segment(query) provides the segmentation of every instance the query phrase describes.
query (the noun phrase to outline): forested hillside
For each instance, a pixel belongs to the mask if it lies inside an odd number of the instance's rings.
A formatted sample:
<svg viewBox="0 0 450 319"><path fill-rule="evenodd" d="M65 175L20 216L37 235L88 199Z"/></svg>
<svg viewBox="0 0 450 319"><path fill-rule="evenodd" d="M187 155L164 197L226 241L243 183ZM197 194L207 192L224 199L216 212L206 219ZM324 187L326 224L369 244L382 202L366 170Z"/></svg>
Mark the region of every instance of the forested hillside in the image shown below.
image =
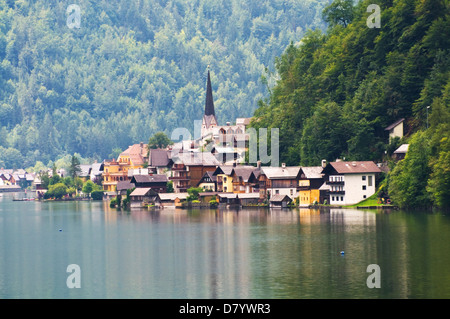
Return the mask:
<svg viewBox="0 0 450 319"><path fill-rule="evenodd" d="M114 149L125 149L128 145L142 141L146 142L156 131L165 131L169 136L175 127L192 128L194 120L202 119L207 66L211 65L211 70L216 110L219 121L252 116L258 101L268 95L267 87L271 82L262 81L260 77L273 68L274 58L280 55L291 41L299 41L309 27L325 29L325 24L321 18L321 10L331 1L323 0L146 0L136 1L116 0L102 1L92 0L62 1L0 0L0 167L29 167L38 160L46 163L63 155L78 153L82 156L100 160L111 156ZM74 3L80 7L80 28L68 28L66 7Z"/></svg>
<svg viewBox="0 0 450 319"><path fill-rule="evenodd" d="M300 45L290 45L276 63L276 69L281 79L271 91L270 98L261 102L255 114L254 127L272 127L280 129L280 160L290 165L318 165L323 158L332 161L339 157L348 160L382 160L385 151L392 151L399 144L389 146L386 127L400 118L406 118L405 134L409 136L413 133L426 127L427 111L438 113L437 109L448 110L450 57L450 39L449 2L444 0L376 0L362 1L353 7L350 0L338 0L324 12L324 19L329 22L329 28L325 33L318 30L309 32L301 41ZM369 28L366 21L371 14L366 8L374 2L381 7L381 28ZM436 121L446 118L436 116Z"/></svg>

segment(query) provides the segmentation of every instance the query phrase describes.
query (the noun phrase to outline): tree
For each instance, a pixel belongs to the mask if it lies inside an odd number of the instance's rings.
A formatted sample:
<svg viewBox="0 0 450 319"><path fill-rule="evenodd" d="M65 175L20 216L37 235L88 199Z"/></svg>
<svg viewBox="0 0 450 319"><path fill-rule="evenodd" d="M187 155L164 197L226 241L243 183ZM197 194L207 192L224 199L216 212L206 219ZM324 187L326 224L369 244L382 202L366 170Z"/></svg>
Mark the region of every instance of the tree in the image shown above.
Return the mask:
<svg viewBox="0 0 450 319"><path fill-rule="evenodd" d="M199 193L203 191L204 190L200 187L196 188L194 187L190 187L192 188L187 189L188 194L187 201L199 200Z"/></svg>
<svg viewBox="0 0 450 319"><path fill-rule="evenodd" d="M90 195L93 191L97 190L97 185L92 182L91 180L88 180L83 184L82 191L85 195L86 194Z"/></svg>
<svg viewBox="0 0 450 319"><path fill-rule="evenodd" d="M48 191L47 190L48 195L46 196L49 196L59 199L66 195L68 190L67 186L62 183L56 183L58 184L50 185Z"/></svg>
<svg viewBox="0 0 450 319"><path fill-rule="evenodd" d="M157 132L149 139L148 148L151 149L161 149L165 148L169 145L173 144L173 141L170 140L164 132Z"/></svg>
<svg viewBox="0 0 450 319"><path fill-rule="evenodd" d="M71 157L71 161L69 169L69 175L73 178L71 179L75 179L81 171L79 159L74 155Z"/></svg>
<svg viewBox="0 0 450 319"><path fill-rule="evenodd" d="M342 25L346 28L348 24L350 24L353 18L353 0L335 0L328 6L323 9L322 14L323 19L332 26L337 25Z"/></svg>
<svg viewBox="0 0 450 319"><path fill-rule="evenodd" d="M173 193L174 191L173 183L174 182L170 181L168 182L167 183L167 187L166 189L167 193Z"/></svg>

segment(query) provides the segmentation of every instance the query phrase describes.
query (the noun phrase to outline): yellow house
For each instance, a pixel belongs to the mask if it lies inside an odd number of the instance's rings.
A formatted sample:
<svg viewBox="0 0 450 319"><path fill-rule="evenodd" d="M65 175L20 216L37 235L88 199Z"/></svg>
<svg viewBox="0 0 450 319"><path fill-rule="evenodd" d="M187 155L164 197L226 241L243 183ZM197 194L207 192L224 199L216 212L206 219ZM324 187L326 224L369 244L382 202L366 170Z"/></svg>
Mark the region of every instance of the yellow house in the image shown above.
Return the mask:
<svg viewBox="0 0 450 319"><path fill-rule="evenodd" d="M113 160L104 162L103 181L102 183L104 191L109 192L115 192L118 181L130 181L131 177L128 173L129 170L143 168L145 162L148 161L148 149L147 145L141 142L140 144L135 144L131 146L123 152L118 156L117 160L113 159Z"/></svg>
<svg viewBox="0 0 450 319"><path fill-rule="evenodd" d="M225 166L220 166L214 171L213 176L217 177L216 181L217 185L217 191L220 192L233 192L233 177L232 179L233 166L223 165Z"/></svg>
<svg viewBox="0 0 450 319"><path fill-rule="evenodd" d="M319 188L323 183L323 177L322 172L323 168L321 165L316 167L302 167L299 174L300 178L298 183L299 197L299 206L309 206L315 202L320 203L320 192Z"/></svg>

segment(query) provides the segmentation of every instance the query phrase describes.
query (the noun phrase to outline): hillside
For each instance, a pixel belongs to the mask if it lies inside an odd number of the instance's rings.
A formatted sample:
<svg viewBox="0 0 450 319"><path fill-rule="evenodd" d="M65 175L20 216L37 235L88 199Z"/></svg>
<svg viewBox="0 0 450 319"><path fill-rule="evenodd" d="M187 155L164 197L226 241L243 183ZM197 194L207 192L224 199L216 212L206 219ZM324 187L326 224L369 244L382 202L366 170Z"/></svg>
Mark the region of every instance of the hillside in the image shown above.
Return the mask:
<svg viewBox="0 0 450 319"><path fill-rule="evenodd" d="M38 160L46 164L64 155L77 153L84 157L100 160L110 157L134 143L148 140L156 131L163 131L169 135L175 127L192 128L194 120L200 120L203 111L207 65L211 66L216 111L219 121L251 116L257 106L257 101L267 96L266 83L260 79L291 41L298 41L309 28L326 28L320 14L328 0L253 0L249 1L189 0L152 0L130 1L121 0L103 1L85 0L75 1L80 8L80 28L68 28L66 8L73 2L63 1L0 0L0 167L30 167Z"/></svg>
<svg viewBox="0 0 450 319"><path fill-rule="evenodd" d="M389 146L386 127L401 118L406 118L406 136L426 127L427 107L435 103L448 103L441 99L449 94L450 44L448 33L450 29L449 12L449 2L442 0L384 0L375 2L381 7L381 28L368 28L366 21L370 14L365 10L374 1L362 1L355 5L329 11L325 18L331 23L326 33L319 30L309 32L301 41L301 45L292 44L276 62L276 69L280 79L272 89L270 97L260 102L260 107L255 111L254 127L269 127L280 128L280 160L290 165L318 165L322 159L333 160L340 158L351 160L382 160L385 150L391 151L399 144ZM348 3L352 1L339 0L335 2Z"/></svg>

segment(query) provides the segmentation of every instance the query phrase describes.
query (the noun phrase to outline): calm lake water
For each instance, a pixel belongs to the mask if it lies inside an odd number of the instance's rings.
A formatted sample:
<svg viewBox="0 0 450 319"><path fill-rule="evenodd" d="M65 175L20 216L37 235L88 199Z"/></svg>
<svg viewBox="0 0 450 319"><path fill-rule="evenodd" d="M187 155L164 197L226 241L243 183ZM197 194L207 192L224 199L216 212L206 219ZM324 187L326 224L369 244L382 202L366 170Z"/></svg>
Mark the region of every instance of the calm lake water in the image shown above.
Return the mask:
<svg viewBox="0 0 450 319"><path fill-rule="evenodd" d="M11 195L3 194L0 198L0 298L233 298L450 298L450 217L442 214L411 213L399 211L383 212L343 209L333 209L325 211L304 209L290 210L246 209L237 211L193 210L175 210L149 211L145 210L119 211L110 208L106 202L13 202ZM81 288L69 289L65 281L71 274L66 269L71 263L80 266ZM371 274L366 268L372 264L379 265L381 288L368 288L366 281Z"/></svg>

